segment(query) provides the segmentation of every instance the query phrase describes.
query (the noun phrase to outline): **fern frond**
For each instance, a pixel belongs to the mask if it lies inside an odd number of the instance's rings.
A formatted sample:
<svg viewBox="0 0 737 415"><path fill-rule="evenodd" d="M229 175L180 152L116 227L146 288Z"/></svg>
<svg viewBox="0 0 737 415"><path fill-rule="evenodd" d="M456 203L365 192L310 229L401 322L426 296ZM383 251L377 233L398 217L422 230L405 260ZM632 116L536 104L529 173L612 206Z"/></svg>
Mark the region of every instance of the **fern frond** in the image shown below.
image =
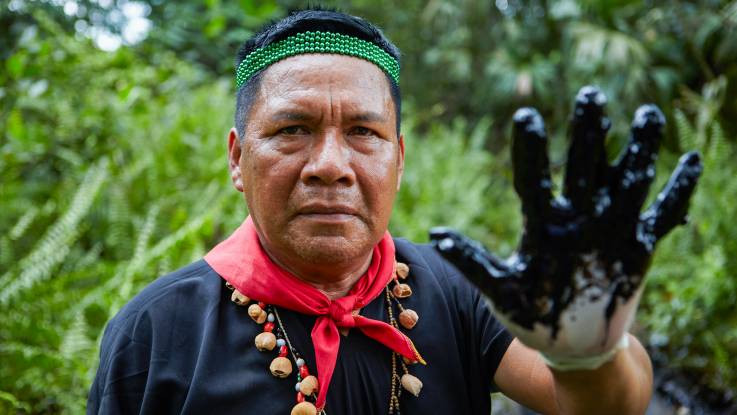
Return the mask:
<svg viewBox="0 0 737 415"><path fill-rule="evenodd" d="M487 141L489 132L493 124L492 120L488 117L483 117L485 118L480 119L474 127L469 136L468 143L469 148L473 150L480 151L484 150L484 146Z"/></svg>
<svg viewBox="0 0 737 415"><path fill-rule="evenodd" d="M90 248L74 265L73 269L81 269L89 267L93 263L98 260L103 249L103 245L101 243L97 243Z"/></svg>
<svg viewBox="0 0 737 415"><path fill-rule="evenodd" d="M12 240L18 240L26 231L39 214L39 210L37 207L33 206L26 211L19 219L10 231L8 236Z"/></svg>
<svg viewBox="0 0 737 415"><path fill-rule="evenodd" d="M732 145L728 141L724 131L719 122L715 121L711 126L711 132L709 140L708 156L716 161L720 165L724 162L726 162L732 149Z"/></svg>
<svg viewBox="0 0 737 415"><path fill-rule="evenodd" d="M94 346L93 342L88 338L86 334L88 327L84 317L80 315L80 318L75 319L64 334L59 348L59 352L62 357L67 360L77 359L93 350Z"/></svg>
<svg viewBox="0 0 737 415"><path fill-rule="evenodd" d="M694 150L699 148L699 144L697 141L697 135L695 130L685 113L680 109L676 108L674 111L674 116L677 135L678 136L680 149L684 151Z"/></svg>
<svg viewBox="0 0 737 415"><path fill-rule="evenodd" d="M14 255L13 242L21 238L26 231L39 214L39 209L33 205L22 215L8 233L0 236L0 266L4 269L10 269L14 260Z"/></svg>
<svg viewBox="0 0 737 415"><path fill-rule="evenodd" d="M149 262L164 255L173 248L192 234L200 230L203 226L221 206L224 199L225 198L221 197L211 202L211 208L188 222L172 234L163 238L149 250L142 255L140 260L137 264L136 268L130 271L140 272Z"/></svg>
<svg viewBox="0 0 737 415"><path fill-rule="evenodd" d="M149 211L139 232L133 256L129 262L124 267L120 268L120 272L112 279L121 282L118 296L113 304L112 309L118 309L122 303L128 300L131 296L133 288L133 276L146 265L142 263L145 259L145 253L148 247L150 239L156 224L156 218L159 212L159 205L154 205Z"/></svg>
<svg viewBox="0 0 737 415"><path fill-rule="evenodd" d="M110 223L109 231L106 235L106 245L110 247L114 247L118 258L127 258L130 254L130 242L128 239L128 225L131 221L130 209L126 198L122 188L117 186L111 190L108 211L108 219Z"/></svg>
<svg viewBox="0 0 737 415"><path fill-rule="evenodd" d="M107 294L111 292L118 292L123 275L139 275L151 261L164 256L171 256L173 248L190 236L200 230L215 212L219 211L225 198L221 196L220 198L210 202L209 209L190 221L173 233L162 239L151 248L137 256L135 261L132 261L104 283L89 292L72 306L69 310L68 315L74 316L93 304L103 302ZM111 314L118 309L114 307L109 307ZM123 303L118 301L116 296L113 301L119 305ZM130 298L122 298L123 302Z"/></svg>
<svg viewBox="0 0 737 415"><path fill-rule="evenodd" d="M69 253L68 257L65 260L59 271L59 275L63 275L76 272L79 272L90 266L99 259L101 253L103 248L103 243L96 243L91 248L84 250L78 248Z"/></svg>
<svg viewBox="0 0 737 415"><path fill-rule="evenodd" d="M20 261L17 268L19 272L18 276L13 276L13 271L9 271L0 278L0 304L5 305L20 292L49 277L54 268L63 261L69 250L69 246L78 237L78 225L89 210L98 192L107 178L107 160L103 159L91 168L86 174L70 205L62 217L52 225L30 253Z"/></svg>
<svg viewBox="0 0 737 415"><path fill-rule="evenodd" d="M164 275L172 271L172 267L171 265L172 261L170 256L165 256L159 261L157 266L158 270L157 271L157 275Z"/></svg>

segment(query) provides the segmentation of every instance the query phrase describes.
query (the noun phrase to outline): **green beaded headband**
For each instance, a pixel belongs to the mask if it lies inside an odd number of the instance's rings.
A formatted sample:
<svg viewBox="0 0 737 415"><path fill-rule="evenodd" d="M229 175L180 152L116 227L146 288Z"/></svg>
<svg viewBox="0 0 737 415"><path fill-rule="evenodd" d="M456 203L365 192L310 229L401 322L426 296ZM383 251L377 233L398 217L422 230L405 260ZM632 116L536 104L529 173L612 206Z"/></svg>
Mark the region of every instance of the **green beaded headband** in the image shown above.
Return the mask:
<svg viewBox="0 0 737 415"><path fill-rule="evenodd" d="M375 44L352 36L331 32L309 31L296 34L285 39L254 51L249 54L238 66L236 73L236 84L238 89L257 72L274 63L291 56L309 53L328 53L348 55L364 59L374 63L389 75L399 85L399 63L392 56Z"/></svg>

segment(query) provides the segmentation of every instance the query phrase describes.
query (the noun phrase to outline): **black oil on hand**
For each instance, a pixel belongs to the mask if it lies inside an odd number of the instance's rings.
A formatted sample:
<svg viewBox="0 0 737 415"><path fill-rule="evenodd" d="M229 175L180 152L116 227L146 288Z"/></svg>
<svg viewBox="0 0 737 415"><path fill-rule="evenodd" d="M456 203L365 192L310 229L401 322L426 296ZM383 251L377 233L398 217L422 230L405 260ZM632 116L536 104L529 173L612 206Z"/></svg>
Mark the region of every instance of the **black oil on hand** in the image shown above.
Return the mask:
<svg viewBox="0 0 737 415"><path fill-rule="evenodd" d="M677 225L685 223L689 201L702 170L699 154L693 151L682 156L669 181L652 205L641 214L641 210L655 175L655 164L665 122L662 112L654 105L642 105L634 115L629 142L614 166L608 164L604 144L610 121L605 115L606 97L596 87L586 86L578 92L571 122L571 141L562 195L553 197L548 157L548 142L542 118L534 108L522 108L515 113L512 152L514 187L522 202L524 229L520 245L513 257L503 260L490 253L480 244L451 229L435 228L429 234L436 249L462 272L492 300L496 309L512 322L530 331L537 322L549 328L553 341L559 332L562 312L574 306L582 295L592 302L607 296L605 317L608 321L616 311L617 305L629 299L641 285L657 242Z"/></svg>

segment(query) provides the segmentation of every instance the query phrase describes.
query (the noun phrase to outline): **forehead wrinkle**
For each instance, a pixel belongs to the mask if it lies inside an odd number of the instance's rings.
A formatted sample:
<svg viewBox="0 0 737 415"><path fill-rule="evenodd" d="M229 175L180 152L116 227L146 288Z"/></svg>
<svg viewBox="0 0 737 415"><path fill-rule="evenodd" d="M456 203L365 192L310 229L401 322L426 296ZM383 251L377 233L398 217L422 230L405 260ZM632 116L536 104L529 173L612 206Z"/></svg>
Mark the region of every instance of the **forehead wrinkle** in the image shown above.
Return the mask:
<svg viewBox="0 0 737 415"><path fill-rule="evenodd" d="M331 119L333 120L337 119L336 117L334 104L333 99L333 82L332 79L329 85L329 89L328 91Z"/></svg>
<svg viewBox="0 0 737 415"><path fill-rule="evenodd" d="M322 107L320 118L327 117L338 120L342 115L353 121L389 121L393 105L388 82L382 70L372 63L353 57L329 54L307 54L290 57L274 64L266 70L261 90L263 102L268 107L290 109ZM380 119L369 114L383 114ZM330 110L326 111L325 105L330 105Z"/></svg>

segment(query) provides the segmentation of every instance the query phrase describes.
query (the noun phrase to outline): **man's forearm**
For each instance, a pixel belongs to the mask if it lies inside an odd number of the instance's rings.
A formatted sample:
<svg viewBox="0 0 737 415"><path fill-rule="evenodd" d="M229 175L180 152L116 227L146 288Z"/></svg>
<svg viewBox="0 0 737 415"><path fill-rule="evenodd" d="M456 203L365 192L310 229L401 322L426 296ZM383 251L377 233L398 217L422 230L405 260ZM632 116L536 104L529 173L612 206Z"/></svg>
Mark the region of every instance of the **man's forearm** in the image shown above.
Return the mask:
<svg viewBox="0 0 737 415"><path fill-rule="evenodd" d="M561 371L551 370L554 380L555 394L560 414L644 414L646 410L651 397L653 380L652 367L649 357L643 347L635 337L630 335L630 343L629 347L617 353L613 360L594 370L570 371Z"/></svg>

